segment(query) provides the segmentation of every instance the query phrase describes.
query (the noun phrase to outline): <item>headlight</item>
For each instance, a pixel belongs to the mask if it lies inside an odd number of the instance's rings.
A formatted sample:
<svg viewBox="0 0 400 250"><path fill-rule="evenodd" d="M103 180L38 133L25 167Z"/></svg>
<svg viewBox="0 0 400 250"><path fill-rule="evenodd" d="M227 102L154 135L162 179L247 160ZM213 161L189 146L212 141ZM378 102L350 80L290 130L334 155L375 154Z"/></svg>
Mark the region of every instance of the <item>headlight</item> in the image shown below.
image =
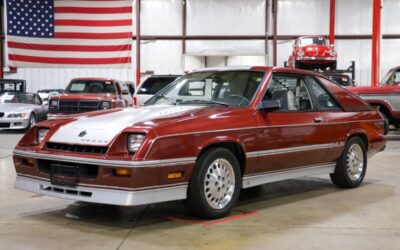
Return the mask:
<svg viewBox="0 0 400 250"><path fill-rule="evenodd" d="M51 106L58 106L58 102L59 104L58 100L51 100L50 105Z"/></svg>
<svg viewBox="0 0 400 250"><path fill-rule="evenodd" d="M336 55L336 52L334 50L330 50L329 52L331 57L332 55L332 57Z"/></svg>
<svg viewBox="0 0 400 250"><path fill-rule="evenodd" d="M139 148L142 144L144 140L145 136L144 134L130 134L128 138L128 151L131 153L135 153Z"/></svg>
<svg viewBox="0 0 400 250"><path fill-rule="evenodd" d="M37 135L37 142L38 144L42 142L49 131L49 129L45 129L41 128L43 129L39 129Z"/></svg>
<svg viewBox="0 0 400 250"><path fill-rule="evenodd" d="M111 102L107 101L103 101L105 102L102 102L102 109L104 110L112 108L111 107Z"/></svg>
<svg viewBox="0 0 400 250"><path fill-rule="evenodd" d="M304 55L304 51L303 50L299 50L298 52L298 56L303 57Z"/></svg>
<svg viewBox="0 0 400 250"><path fill-rule="evenodd" d="M28 117L28 113L12 113L8 115L7 118L26 118Z"/></svg>

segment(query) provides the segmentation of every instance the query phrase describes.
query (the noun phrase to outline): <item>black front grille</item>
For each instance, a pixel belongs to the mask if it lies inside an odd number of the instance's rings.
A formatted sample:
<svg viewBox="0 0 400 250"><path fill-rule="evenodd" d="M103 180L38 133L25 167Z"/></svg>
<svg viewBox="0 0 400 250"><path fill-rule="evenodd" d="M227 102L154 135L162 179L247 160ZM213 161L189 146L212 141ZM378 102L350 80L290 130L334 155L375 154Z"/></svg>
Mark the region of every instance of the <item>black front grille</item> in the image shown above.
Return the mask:
<svg viewBox="0 0 400 250"><path fill-rule="evenodd" d="M47 149L65 151L78 153L97 154L105 154L109 148L100 146L80 145L72 145L68 144L54 143L48 142L46 145Z"/></svg>
<svg viewBox="0 0 400 250"><path fill-rule="evenodd" d="M10 127L10 123L0 123L0 128L9 128Z"/></svg>
<svg viewBox="0 0 400 250"><path fill-rule="evenodd" d="M95 179L98 174L98 166L96 165L80 164L76 163L64 162L45 160L38 160L38 165L39 171L45 174L49 174L53 173L54 175L66 177L73 177L87 179Z"/></svg>
<svg viewBox="0 0 400 250"><path fill-rule="evenodd" d="M0 112L0 117L1 119L4 115L4 113L2 112Z"/></svg>
<svg viewBox="0 0 400 250"><path fill-rule="evenodd" d="M60 100L59 102L59 106L58 111L65 112L77 112L75 113L84 112L95 111L100 109L100 101L76 100Z"/></svg>

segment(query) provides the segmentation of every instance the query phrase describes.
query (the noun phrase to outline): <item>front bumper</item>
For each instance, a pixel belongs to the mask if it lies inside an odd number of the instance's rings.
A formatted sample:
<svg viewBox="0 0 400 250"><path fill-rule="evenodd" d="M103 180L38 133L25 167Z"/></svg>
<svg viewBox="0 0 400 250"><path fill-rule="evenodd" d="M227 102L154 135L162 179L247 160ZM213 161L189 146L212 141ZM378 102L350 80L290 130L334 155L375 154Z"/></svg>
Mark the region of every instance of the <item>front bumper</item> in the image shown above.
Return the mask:
<svg viewBox="0 0 400 250"><path fill-rule="evenodd" d="M296 57L296 60L299 61L321 61L325 62L324 61L328 63L328 62L332 62L337 60L336 59L335 57L315 57L306 56L302 57Z"/></svg>
<svg viewBox="0 0 400 250"><path fill-rule="evenodd" d="M29 118L0 118L0 130L15 129L24 129L28 127L29 123Z"/></svg>
<svg viewBox="0 0 400 250"><path fill-rule="evenodd" d="M70 187L52 185L49 181L37 179L33 177L30 177L17 175L15 187L17 189L55 197L65 199L88 202L105 204L129 206L138 205L149 204L174 200L186 199L187 185L182 185L163 188L157 188L148 190L130 191L126 190L110 189L88 187L78 186L74 188Z"/></svg>

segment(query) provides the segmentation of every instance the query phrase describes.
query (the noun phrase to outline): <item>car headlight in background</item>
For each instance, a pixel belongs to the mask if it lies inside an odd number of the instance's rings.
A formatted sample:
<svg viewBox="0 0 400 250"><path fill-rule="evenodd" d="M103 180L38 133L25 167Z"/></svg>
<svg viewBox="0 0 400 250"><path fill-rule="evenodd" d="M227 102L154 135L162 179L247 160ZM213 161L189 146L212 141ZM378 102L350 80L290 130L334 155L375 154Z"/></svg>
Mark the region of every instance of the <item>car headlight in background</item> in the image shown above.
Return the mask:
<svg viewBox="0 0 400 250"><path fill-rule="evenodd" d="M139 149L142 144L144 140L145 136L144 134L132 134L128 136L128 150L130 153L134 153Z"/></svg>
<svg viewBox="0 0 400 250"><path fill-rule="evenodd" d="M12 113L8 115L7 118L28 118L29 116L29 114L27 113Z"/></svg>
<svg viewBox="0 0 400 250"><path fill-rule="evenodd" d="M37 142L38 144L42 142L46 136L49 131L50 130L46 128L42 128L38 130L37 135Z"/></svg>
<svg viewBox="0 0 400 250"><path fill-rule="evenodd" d="M298 52L298 56L303 57L305 53L304 52L303 50L299 50Z"/></svg>
<svg viewBox="0 0 400 250"><path fill-rule="evenodd" d="M336 55L336 52L334 50L330 50L329 52L331 57L332 55L332 57Z"/></svg>
<svg viewBox="0 0 400 250"><path fill-rule="evenodd" d="M57 100L51 100L50 102L50 106L58 106L59 101Z"/></svg>
<svg viewBox="0 0 400 250"><path fill-rule="evenodd" d="M101 107L103 110L110 109L111 107L111 102L109 101L103 101Z"/></svg>

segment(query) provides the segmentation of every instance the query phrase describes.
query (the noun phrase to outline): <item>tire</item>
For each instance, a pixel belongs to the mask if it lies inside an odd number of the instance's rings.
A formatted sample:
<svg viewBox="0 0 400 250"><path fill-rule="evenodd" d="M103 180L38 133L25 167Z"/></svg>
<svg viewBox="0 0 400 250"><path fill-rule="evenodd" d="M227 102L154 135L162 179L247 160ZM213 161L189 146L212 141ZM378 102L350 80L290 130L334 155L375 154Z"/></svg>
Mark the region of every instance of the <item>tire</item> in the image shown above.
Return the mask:
<svg viewBox="0 0 400 250"><path fill-rule="evenodd" d="M367 159L366 146L362 139L358 137L352 137L347 143L343 152L336 166L334 173L330 175L332 182L337 186L341 188L355 188L361 184L365 176L367 168Z"/></svg>
<svg viewBox="0 0 400 250"><path fill-rule="evenodd" d="M295 59L293 64L295 69L301 69L301 65L300 62L299 62L296 60Z"/></svg>
<svg viewBox="0 0 400 250"><path fill-rule="evenodd" d="M230 214L238 199L241 188L241 173L238 160L237 159L232 152L224 148L211 148L202 154L197 160L195 168L190 180L185 204L189 212L190 212L196 216L209 219L216 219L226 216ZM226 192L220 192L224 190Z"/></svg>
<svg viewBox="0 0 400 250"><path fill-rule="evenodd" d="M29 119L28 125L26 129L26 131L27 131L33 127L36 123L36 117L34 113L31 113Z"/></svg>
<svg viewBox="0 0 400 250"><path fill-rule="evenodd" d="M337 62L335 61L333 62L332 62L330 66L331 68L331 70L336 70L337 68Z"/></svg>
<svg viewBox="0 0 400 250"><path fill-rule="evenodd" d="M384 113L380 111L379 112L383 118L384 120L384 135L388 134L389 130L389 120L388 116Z"/></svg>

